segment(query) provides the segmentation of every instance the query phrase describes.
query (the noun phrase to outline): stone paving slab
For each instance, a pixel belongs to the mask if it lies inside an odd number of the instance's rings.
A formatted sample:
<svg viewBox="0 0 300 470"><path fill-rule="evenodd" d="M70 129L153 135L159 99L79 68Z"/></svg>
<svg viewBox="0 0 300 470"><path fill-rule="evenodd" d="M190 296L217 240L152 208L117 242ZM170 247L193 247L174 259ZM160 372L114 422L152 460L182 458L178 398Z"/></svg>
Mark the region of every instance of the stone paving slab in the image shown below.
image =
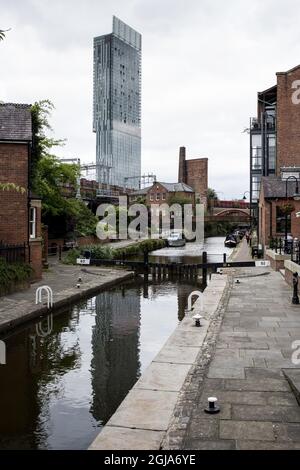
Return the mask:
<svg viewBox="0 0 300 470"><path fill-rule="evenodd" d="M166 347L170 347L175 345L180 347L184 347L188 345L193 348L199 348L201 345L205 337L207 329L207 322L203 321L204 328L198 328L193 330L191 329L187 330L181 329L177 329L172 335L166 343Z"/></svg>
<svg viewBox="0 0 300 470"><path fill-rule="evenodd" d="M300 408L297 404L294 406L284 406L276 404L272 405L232 405L232 419L236 420L247 421L245 420L256 421L289 422L293 423L295 422L300 423Z"/></svg>
<svg viewBox="0 0 300 470"><path fill-rule="evenodd" d="M235 450L236 446L236 444L234 440L206 440L194 439L190 439L188 445L187 450Z"/></svg>
<svg viewBox="0 0 300 470"><path fill-rule="evenodd" d="M229 390L240 391L269 391L273 392L282 391L290 391L290 388L286 380L282 379L282 380L277 379L263 378L252 378L244 380L225 380L225 389Z"/></svg>
<svg viewBox="0 0 300 470"><path fill-rule="evenodd" d="M164 391L142 390L135 388L133 388L107 423L108 426L113 426L158 431L166 431L170 419L177 399L177 393L175 392Z"/></svg>
<svg viewBox="0 0 300 470"><path fill-rule="evenodd" d="M165 363L176 364L188 364L192 365L196 360L199 350L197 347L186 346L184 347L174 345L172 346L165 346L158 354L155 358L153 362Z"/></svg>
<svg viewBox="0 0 300 470"><path fill-rule="evenodd" d="M273 429L273 422L249 421L238 421L220 420L220 430L219 434L221 439L251 440L270 441L274 441L275 437Z"/></svg>
<svg viewBox="0 0 300 470"><path fill-rule="evenodd" d="M162 391L176 391L178 392L181 388L188 373L190 369L190 364L174 364L168 363L152 362L146 370L142 376L135 385L135 389L161 390Z"/></svg>
<svg viewBox="0 0 300 470"><path fill-rule="evenodd" d="M130 449L143 450L155 450L159 448L164 435L164 432L151 431L147 430L123 428L110 426L105 426L101 432L90 447L89 450L126 450Z"/></svg>
<svg viewBox="0 0 300 470"><path fill-rule="evenodd" d="M252 440L247 440L243 441L237 440L237 449L240 450L293 450L300 449L300 441L298 442L291 442L287 443L283 442L269 442Z"/></svg>

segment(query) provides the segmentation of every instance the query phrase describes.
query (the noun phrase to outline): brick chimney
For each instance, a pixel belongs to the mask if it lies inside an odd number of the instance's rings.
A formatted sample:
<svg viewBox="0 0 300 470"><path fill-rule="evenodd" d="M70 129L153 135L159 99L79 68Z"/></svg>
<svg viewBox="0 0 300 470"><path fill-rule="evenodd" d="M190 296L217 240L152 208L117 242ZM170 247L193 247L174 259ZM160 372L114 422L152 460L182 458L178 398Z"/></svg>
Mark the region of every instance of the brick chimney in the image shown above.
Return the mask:
<svg viewBox="0 0 300 470"><path fill-rule="evenodd" d="M179 159L178 178L178 182L181 182L186 183L186 148L184 147L180 147L179 152Z"/></svg>

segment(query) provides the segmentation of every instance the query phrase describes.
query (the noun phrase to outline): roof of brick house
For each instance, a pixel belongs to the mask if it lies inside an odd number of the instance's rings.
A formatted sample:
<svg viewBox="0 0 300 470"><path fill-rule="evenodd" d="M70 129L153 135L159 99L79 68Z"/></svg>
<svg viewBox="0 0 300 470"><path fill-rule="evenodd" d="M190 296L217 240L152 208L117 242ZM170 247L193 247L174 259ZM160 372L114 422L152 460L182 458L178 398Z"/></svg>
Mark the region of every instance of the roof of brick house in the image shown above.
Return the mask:
<svg viewBox="0 0 300 470"><path fill-rule="evenodd" d="M32 141L32 125L31 106L26 104L0 103L0 140L17 141Z"/></svg>

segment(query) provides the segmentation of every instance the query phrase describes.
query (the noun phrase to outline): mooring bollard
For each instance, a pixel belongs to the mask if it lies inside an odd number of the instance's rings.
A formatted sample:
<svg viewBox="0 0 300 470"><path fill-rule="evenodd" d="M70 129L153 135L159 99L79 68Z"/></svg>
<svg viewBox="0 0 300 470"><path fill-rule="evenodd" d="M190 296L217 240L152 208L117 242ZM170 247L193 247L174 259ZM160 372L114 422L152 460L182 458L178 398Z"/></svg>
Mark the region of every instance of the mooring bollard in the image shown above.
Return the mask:
<svg viewBox="0 0 300 470"><path fill-rule="evenodd" d="M208 397L208 406L204 411L209 414L215 414L219 412L220 411L220 407L216 404L217 402L217 398L215 397Z"/></svg>
<svg viewBox="0 0 300 470"><path fill-rule="evenodd" d="M296 272L294 273L293 274L293 293L292 304L299 304L298 287L298 273Z"/></svg>

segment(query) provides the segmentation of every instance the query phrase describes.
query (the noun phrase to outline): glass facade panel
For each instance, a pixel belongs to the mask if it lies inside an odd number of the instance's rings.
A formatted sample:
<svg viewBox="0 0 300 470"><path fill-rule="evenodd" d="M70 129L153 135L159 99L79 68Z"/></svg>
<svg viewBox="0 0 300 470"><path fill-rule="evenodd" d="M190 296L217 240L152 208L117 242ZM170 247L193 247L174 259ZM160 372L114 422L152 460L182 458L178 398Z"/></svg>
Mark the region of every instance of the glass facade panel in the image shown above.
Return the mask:
<svg viewBox="0 0 300 470"><path fill-rule="evenodd" d="M268 152L269 158L268 160L269 170L274 170L275 172L276 166L276 140L275 136L268 136Z"/></svg>
<svg viewBox="0 0 300 470"><path fill-rule="evenodd" d="M93 128L96 133L96 157L98 181L102 183L138 188L141 172L141 35L114 17L113 34L99 37L94 39L94 109Z"/></svg>
<svg viewBox="0 0 300 470"><path fill-rule="evenodd" d="M261 179L261 175L253 175L252 178L252 201L254 202L258 202L259 196Z"/></svg>

